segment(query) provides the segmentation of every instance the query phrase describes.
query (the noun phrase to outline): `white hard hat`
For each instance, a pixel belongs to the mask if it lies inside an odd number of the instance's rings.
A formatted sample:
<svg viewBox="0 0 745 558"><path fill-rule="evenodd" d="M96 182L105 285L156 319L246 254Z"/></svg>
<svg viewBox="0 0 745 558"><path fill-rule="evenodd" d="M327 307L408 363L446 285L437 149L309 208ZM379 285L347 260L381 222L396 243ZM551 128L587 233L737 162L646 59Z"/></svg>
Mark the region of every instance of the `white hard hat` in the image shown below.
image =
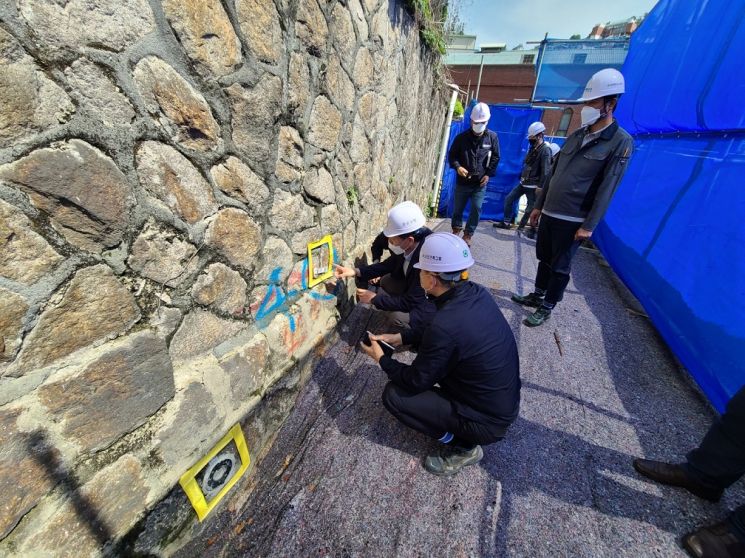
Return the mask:
<svg viewBox="0 0 745 558"><path fill-rule="evenodd" d="M534 122L529 126L528 130L527 137L530 138L536 135L545 131L546 129L545 125L541 122Z"/></svg>
<svg viewBox="0 0 745 558"><path fill-rule="evenodd" d="M551 151L552 157L555 157L559 152L561 148L558 144L550 142L546 142Z"/></svg>
<svg viewBox="0 0 745 558"><path fill-rule="evenodd" d="M388 213L387 223L383 232L386 237L393 237L413 232L426 225L426 219L418 205L411 201L405 201L393 207Z"/></svg>
<svg viewBox="0 0 745 558"><path fill-rule="evenodd" d="M423 270L433 272L455 272L464 270L471 267L475 263L472 257L470 249L461 237L446 232L437 232L426 237L420 251L419 260L413 267Z"/></svg>
<svg viewBox="0 0 745 558"><path fill-rule="evenodd" d="M490 111L489 106L485 103L482 102L475 105L471 113L471 120L474 122L487 122L490 118Z"/></svg>
<svg viewBox="0 0 745 558"><path fill-rule="evenodd" d="M623 75L618 70L611 68L606 68L595 73L588 82L581 98L577 99L578 102L585 102L607 96L623 94L625 91L625 81Z"/></svg>

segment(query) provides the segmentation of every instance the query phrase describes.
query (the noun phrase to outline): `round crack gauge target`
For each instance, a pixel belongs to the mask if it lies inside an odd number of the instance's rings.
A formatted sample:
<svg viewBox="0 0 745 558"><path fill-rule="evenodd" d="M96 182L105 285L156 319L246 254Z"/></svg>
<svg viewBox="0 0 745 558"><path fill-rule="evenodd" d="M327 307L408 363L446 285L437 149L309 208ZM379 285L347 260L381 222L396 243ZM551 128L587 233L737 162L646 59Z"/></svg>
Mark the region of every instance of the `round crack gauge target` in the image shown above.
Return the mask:
<svg viewBox="0 0 745 558"><path fill-rule="evenodd" d="M214 498L214 497L235 474L240 465L240 459L231 451L225 451L212 458L205 468L203 478L201 482L201 488L204 495L208 501Z"/></svg>
<svg viewBox="0 0 745 558"><path fill-rule="evenodd" d="M251 460L243 433L240 424L235 424L211 450L181 476L179 482L197 514L198 519L202 521L219 503L249 468Z"/></svg>

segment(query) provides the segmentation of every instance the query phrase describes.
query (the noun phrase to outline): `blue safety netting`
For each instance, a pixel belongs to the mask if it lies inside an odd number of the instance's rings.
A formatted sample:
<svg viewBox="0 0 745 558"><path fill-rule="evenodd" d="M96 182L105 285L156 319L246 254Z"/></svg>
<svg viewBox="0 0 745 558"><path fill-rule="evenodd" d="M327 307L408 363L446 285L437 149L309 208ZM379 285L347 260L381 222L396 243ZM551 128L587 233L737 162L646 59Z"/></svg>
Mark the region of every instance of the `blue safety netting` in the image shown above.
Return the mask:
<svg viewBox="0 0 745 558"><path fill-rule="evenodd" d="M542 109L516 105L489 105L492 114L487 127L498 134L500 149L500 159L495 176L487 184L481 219L500 220L503 216L503 206L506 195L518 184L523 161L527 153L529 145L526 134L530 124L541 119L543 113ZM451 217L453 208L456 172L448 166L446 162L438 208L438 214ZM462 121L452 123L448 147L448 154L454 138L460 133L469 129L470 123L470 111L475 102L467 109ZM469 213L470 201L463 216L465 221Z"/></svg>
<svg viewBox="0 0 745 558"><path fill-rule="evenodd" d="M594 73L605 68L615 68L620 70L628 53L629 45L628 37L618 39L588 40L564 40L548 39L543 41L539 50L536 86L533 97L534 102L555 102L565 100L575 100L581 97L587 82Z"/></svg>
<svg viewBox="0 0 745 558"><path fill-rule="evenodd" d="M745 144L745 115L741 101L745 93L745 75L736 67L745 46L745 3L726 0L710 0L704 4L682 0L660 0L633 38L624 71L627 93L622 97L617 114L620 124L634 135L636 151L605 218L593 237L611 265L642 303L659 332L718 410L723 410L727 401L745 382Z"/></svg>

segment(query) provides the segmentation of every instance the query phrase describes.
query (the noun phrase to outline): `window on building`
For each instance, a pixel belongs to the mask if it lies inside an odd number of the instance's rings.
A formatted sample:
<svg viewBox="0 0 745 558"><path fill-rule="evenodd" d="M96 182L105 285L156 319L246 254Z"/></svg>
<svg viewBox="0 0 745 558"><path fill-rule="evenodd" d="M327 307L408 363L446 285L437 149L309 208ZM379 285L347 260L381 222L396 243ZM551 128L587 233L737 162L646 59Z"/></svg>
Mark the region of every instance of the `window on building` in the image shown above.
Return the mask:
<svg viewBox="0 0 745 558"><path fill-rule="evenodd" d="M533 64L535 59L535 55L533 54L522 55L522 64Z"/></svg>
<svg viewBox="0 0 745 558"><path fill-rule="evenodd" d="M586 61L587 57L587 53L578 53L573 55L573 63L576 64L584 64Z"/></svg>
<svg viewBox="0 0 745 558"><path fill-rule="evenodd" d="M569 107L564 109L559 125L556 135L560 137L566 137L573 114L573 109Z"/></svg>

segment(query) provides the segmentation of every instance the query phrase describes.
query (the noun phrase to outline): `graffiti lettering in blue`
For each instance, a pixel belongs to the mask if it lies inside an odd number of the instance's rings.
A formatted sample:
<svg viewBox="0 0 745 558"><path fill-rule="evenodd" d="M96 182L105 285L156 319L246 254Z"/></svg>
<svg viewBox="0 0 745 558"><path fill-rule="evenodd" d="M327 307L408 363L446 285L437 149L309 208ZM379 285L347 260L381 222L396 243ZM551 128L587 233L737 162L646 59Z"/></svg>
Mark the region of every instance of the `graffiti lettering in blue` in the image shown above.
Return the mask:
<svg viewBox="0 0 745 558"><path fill-rule="evenodd" d="M307 279L307 272L308 262L306 258L301 265L300 289L290 289L285 293L281 285L281 267L275 267L269 275L269 285L266 294L256 310L255 318L259 327L264 328L269 324L271 317L279 311L287 316L289 323L290 331L294 333L296 326L295 318L289 311L289 306L308 288ZM327 294L314 291L309 291L309 296L317 300L328 301L335 299L339 286L338 282L333 294ZM334 262L338 259L334 250Z"/></svg>

